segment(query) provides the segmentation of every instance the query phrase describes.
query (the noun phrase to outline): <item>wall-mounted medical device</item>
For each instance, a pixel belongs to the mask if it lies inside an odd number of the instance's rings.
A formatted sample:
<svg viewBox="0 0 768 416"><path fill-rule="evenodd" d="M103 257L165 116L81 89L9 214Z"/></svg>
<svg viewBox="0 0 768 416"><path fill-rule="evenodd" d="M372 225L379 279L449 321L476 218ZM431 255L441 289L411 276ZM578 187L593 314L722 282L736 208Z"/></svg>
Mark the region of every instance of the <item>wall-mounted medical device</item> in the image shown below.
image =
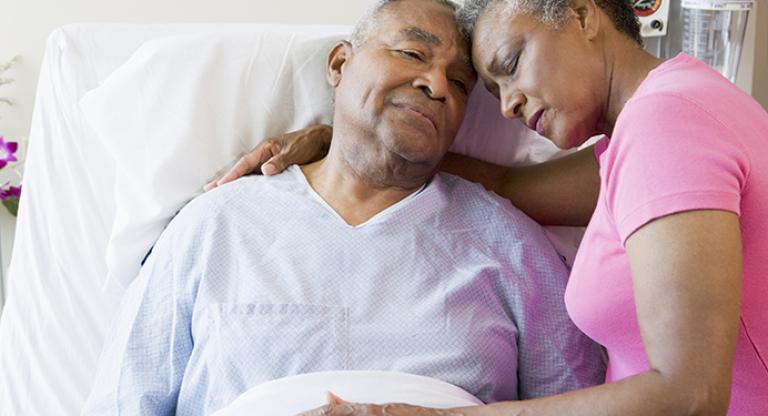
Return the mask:
<svg viewBox="0 0 768 416"><path fill-rule="evenodd" d="M732 81L735 81L745 35L749 12L754 6L755 0L632 0L633 8L641 23L641 34L644 38L646 50L664 59L668 59L682 52L695 57L710 65Z"/></svg>
<svg viewBox="0 0 768 416"><path fill-rule="evenodd" d="M633 0L633 8L641 23L641 35L646 38L655 37L666 36L669 23L670 0Z"/></svg>

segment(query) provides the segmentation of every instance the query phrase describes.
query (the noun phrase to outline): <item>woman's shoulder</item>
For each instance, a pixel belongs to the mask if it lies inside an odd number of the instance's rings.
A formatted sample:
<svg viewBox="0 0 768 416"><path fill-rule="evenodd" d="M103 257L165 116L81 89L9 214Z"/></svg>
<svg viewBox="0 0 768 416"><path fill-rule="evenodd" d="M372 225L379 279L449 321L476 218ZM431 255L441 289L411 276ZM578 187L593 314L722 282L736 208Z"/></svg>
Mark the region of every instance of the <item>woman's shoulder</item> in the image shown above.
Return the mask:
<svg viewBox="0 0 768 416"><path fill-rule="evenodd" d="M629 118L643 120L647 124L671 121L676 124L690 122L706 125L717 123L730 130L736 130L738 135L748 134L751 126L757 126L756 131L763 131L768 125L768 114L756 100L729 80L700 60L684 54L680 54L651 71L625 106L617 121L617 127Z"/></svg>

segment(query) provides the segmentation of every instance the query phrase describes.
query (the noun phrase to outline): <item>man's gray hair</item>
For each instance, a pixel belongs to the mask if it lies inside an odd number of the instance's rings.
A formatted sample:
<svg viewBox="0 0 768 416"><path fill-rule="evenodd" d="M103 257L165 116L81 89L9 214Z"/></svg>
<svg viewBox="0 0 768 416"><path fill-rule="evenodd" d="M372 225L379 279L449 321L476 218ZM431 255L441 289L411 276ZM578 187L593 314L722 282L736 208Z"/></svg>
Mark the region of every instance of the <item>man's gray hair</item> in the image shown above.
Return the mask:
<svg viewBox="0 0 768 416"><path fill-rule="evenodd" d="M473 33L478 19L489 6L499 3L503 7L502 12L510 15L522 12L532 16L541 22L551 27L558 28L564 23L568 10L573 4L572 0L466 0L460 12L458 18L463 31L469 34ZM643 41L640 35L640 26L631 4L633 0L595 0L596 5L607 14L617 29L627 35L642 46Z"/></svg>
<svg viewBox="0 0 768 416"><path fill-rule="evenodd" d="M381 10L392 3L403 0L378 0L363 16L357 23L354 28L350 38L350 42L354 48L364 44L370 33L376 26L376 19ZM437 3L447 7L453 11L457 16L461 6L451 0L432 0ZM460 31L465 37L469 38L469 33L465 33L460 27Z"/></svg>

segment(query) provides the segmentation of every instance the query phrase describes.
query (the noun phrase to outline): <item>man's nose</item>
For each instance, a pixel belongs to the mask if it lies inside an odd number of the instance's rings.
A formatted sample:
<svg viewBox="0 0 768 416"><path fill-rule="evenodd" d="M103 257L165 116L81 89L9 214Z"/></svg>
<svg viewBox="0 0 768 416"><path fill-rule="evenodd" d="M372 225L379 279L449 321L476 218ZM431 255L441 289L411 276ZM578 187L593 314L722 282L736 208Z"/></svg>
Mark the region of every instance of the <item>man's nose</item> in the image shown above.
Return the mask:
<svg viewBox="0 0 768 416"><path fill-rule="evenodd" d="M443 102L445 101L448 94L449 83L447 74L444 70L434 67L427 71L426 71L414 80L414 87L420 89L431 99Z"/></svg>
<svg viewBox="0 0 768 416"><path fill-rule="evenodd" d="M512 91L514 92L507 93L500 96L500 100L501 112L504 117L510 119L518 118L523 116L523 108L527 101L525 95L518 91Z"/></svg>

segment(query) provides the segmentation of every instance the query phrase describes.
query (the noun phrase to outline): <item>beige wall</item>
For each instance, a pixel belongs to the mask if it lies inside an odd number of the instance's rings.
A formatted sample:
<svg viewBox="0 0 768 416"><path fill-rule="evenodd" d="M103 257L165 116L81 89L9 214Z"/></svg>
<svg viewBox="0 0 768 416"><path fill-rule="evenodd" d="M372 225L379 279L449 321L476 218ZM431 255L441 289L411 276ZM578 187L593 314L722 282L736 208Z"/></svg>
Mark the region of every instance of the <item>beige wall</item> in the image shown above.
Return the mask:
<svg viewBox="0 0 768 416"><path fill-rule="evenodd" d="M768 109L768 0L758 0L753 21L755 25L754 42L752 50L754 59L754 67L752 87L752 93L755 98L760 101L764 108Z"/></svg>

